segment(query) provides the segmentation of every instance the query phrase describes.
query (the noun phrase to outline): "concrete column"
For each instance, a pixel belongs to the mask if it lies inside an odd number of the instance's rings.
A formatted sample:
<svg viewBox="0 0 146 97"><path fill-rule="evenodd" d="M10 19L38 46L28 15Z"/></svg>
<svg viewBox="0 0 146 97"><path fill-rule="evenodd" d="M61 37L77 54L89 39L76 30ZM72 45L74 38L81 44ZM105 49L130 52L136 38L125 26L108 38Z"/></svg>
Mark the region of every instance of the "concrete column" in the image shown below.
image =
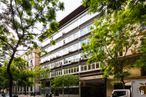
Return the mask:
<svg viewBox="0 0 146 97"><path fill-rule="evenodd" d="M81 65L79 63L79 74L81 71Z"/></svg>

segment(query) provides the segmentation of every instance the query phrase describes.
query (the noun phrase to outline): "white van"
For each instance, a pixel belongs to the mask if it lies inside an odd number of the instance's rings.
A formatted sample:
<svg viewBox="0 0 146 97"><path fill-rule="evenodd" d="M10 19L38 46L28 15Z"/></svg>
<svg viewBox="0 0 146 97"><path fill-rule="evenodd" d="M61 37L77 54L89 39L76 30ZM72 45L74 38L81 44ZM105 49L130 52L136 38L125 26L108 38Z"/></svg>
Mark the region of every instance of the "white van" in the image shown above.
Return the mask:
<svg viewBox="0 0 146 97"><path fill-rule="evenodd" d="M131 90L129 89L114 89L112 93L112 97L146 97L146 80L142 79L144 80L133 80L131 83Z"/></svg>

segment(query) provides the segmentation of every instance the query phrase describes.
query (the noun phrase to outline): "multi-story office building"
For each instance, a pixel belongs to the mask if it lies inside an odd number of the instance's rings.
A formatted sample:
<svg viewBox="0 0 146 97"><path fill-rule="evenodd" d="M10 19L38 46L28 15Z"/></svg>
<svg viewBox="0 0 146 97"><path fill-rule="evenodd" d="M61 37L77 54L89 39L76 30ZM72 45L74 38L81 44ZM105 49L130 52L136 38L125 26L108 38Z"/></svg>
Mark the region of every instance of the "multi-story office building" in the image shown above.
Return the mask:
<svg viewBox="0 0 146 97"><path fill-rule="evenodd" d="M52 37L56 42L55 45L51 45L51 39L45 39L42 44L42 49L46 51L47 53L42 55L41 58L41 64L42 68L49 68L51 71L50 75L48 75L48 79L43 79L42 81L44 84L45 82L47 87L50 87L50 83L49 79L58 76L69 74L75 74L80 76L80 84L78 87L72 88L72 92L68 93L73 96L73 95L77 97L81 96L82 97L97 97L99 94L99 97L105 97L105 90L106 90L104 77L103 79L102 74L102 72L100 68L100 63L87 64L86 62L87 58L84 58L83 54L82 53L82 44L88 42L87 38L90 34L90 28L92 25L95 18L98 18L99 14L99 13L92 14L88 14L87 9L86 7L80 6L72 12L67 16L63 18L60 22L60 25L59 32L55 33ZM66 92L65 90L65 94L69 94ZM89 91L87 92L84 91Z"/></svg>
<svg viewBox="0 0 146 97"><path fill-rule="evenodd" d="M48 79L42 79L42 82L45 83L49 90L50 84L50 79L55 77L58 76L69 74L75 74L80 76L80 83L78 87L71 88L72 92L69 93L65 91L65 94L72 94L72 96L79 97L102 97L111 96L112 90L113 88L112 77L107 80L105 79L107 78L103 78L103 72L102 72L100 67L100 63L87 64L86 62L87 58L83 57L82 50L82 44L84 43L88 43L87 37L90 35L90 27L92 26L94 19L99 19L97 18L101 15L99 13L89 14L88 15L87 8L80 6L67 16L63 18L60 22L60 25L59 32L55 33L52 37L56 42L56 44L55 45L51 45L51 39L45 39L42 44L42 49L46 51L47 51L47 53L41 56L41 64L42 68L49 68L52 72L48 75ZM128 71L130 75L128 76L124 79L125 83L125 84L129 89L132 80L142 79L146 79L146 71L143 67L142 69L136 68L132 67L134 68L129 68ZM137 56L137 54L133 53L134 48L132 46L127 53L126 57L123 59L126 59L132 62Z"/></svg>

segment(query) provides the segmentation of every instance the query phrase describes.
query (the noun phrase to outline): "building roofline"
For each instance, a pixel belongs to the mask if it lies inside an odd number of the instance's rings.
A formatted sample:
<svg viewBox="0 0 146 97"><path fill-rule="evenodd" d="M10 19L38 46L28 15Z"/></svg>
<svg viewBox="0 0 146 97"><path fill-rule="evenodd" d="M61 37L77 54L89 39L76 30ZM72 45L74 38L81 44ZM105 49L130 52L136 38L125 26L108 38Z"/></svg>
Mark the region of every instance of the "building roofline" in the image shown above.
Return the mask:
<svg viewBox="0 0 146 97"><path fill-rule="evenodd" d="M72 22L70 21L75 18L84 11L87 10L87 7L85 7L81 5L82 6L80 6L73 11L68 15L65 17L60 21L59 22L59 29L66 25L68 22Z"/></svg>
<svg viewBox="0 0 146 97"><path fill-rule="evenodd" d="M59 22L59 29L60 29L64 26L66 25L74 19L77 18L77 17L80 13L81 15L83 11L84 13L85 9L86 11L88 7L85 7L81 5L82 6L80 6L73 11L61 20ZM44 40L48 37L44 37L44 39L42 40ZM43 35L38 36L41 37Z"/></svg>

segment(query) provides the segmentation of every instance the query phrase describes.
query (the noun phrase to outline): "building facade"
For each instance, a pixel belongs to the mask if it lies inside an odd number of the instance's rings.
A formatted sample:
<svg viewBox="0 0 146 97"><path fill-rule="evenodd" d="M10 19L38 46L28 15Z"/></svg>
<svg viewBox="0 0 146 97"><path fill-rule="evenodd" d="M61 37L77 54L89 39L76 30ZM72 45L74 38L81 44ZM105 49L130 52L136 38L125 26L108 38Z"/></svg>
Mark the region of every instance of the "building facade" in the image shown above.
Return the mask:
<svg viewBox="0 0 146 97"><path fill-rule="evenodd" d="M41 55L41 67L44 68L49 68L52 72L48 75L48 79L43 79L42 78L42 83L46 83L46 89L50 87L50 81L49 79L54 78L54 77L68 74L72 74L79 75L80 79L80 83L78 87L72 88L72 92L68 93L65 89L65 95L71 94L70 95L70 96L77 97L90 97L94 97L98 96L105 97L105 93L106 88L105 84L105 80L102 75L102 72L100 67L100 63L87 64L86 62L87 58L84 57L82 51L82 44L84 43L88 43L87 37L90 35L90 29L93 23L94 19L99 17L99 13L92 14L88 14L87 9L87 8L80 6L67 16L63 19L60 21L60 25L59 32L55 33L52 37L56 42L55 45L51 45L51 39L45 39L42 44L42 49L46 51L48 53ZM84 91L89 91L88 93Z"/></svg>
<svg viewBox="0 0 146 97"><path fill-rule="evenodd" d="M86 62L87 60L88 59L83 56L82 49L82 44L84 43L88 43L87 37L90 36L91 27L94 21L94 19L98 19L100 15L100 13L89 14L87 11L87 8L80 6L67 16L63 18L60 22L60 25L59 32L55 33L52 37L56 42L55 45L51 45L51 39L45 39L42 44L42 49L46 51L48 53L41 55L41 67L44 68L49 68L51 71L47 79L42 79L42 83L45 83L46 88L45 86L46 91L50 91L50 79L51 79L57 76L60 76L68 74L72 74L79 75L80 79L80 82L78 87L71 88L71 92L67 92L68 89L65 89L65 95L71 94L70 95L70 97L110 97L113 89L114 89L113 81L112 77L107 78L109 79L103 78L103 72L102 72L100 67L100 63L87 64ZM146 70L142 68L133 68L135 67L127 69L130 75L124 79L126 87L126 88L130 88L132 79L133 80L146 79ZM137 56L137 54L133 53L134 47L131 47L128 52L125 58L123 59L128 59L130 63L130 61L134 61ZM60 92L59 96L61 97L62 95Z"/></svg>
<svg viewBox="0 0 146 97"><path fill-rule="evenodd" d="M28 62L28 67L31 71L32 70L36 67L34 66L39 66L40 64L40 49L35 49L31 51L28 51L22 55L21 56L22 58ZM24 90L24 87L15 87L14 90L16 93L21 94L26 94L24 93L29 94L35 94L33 93L38 94L40 94L40 82L39 81L35 81L35 84L34 85L30 87L26 86Z"/></svg>

